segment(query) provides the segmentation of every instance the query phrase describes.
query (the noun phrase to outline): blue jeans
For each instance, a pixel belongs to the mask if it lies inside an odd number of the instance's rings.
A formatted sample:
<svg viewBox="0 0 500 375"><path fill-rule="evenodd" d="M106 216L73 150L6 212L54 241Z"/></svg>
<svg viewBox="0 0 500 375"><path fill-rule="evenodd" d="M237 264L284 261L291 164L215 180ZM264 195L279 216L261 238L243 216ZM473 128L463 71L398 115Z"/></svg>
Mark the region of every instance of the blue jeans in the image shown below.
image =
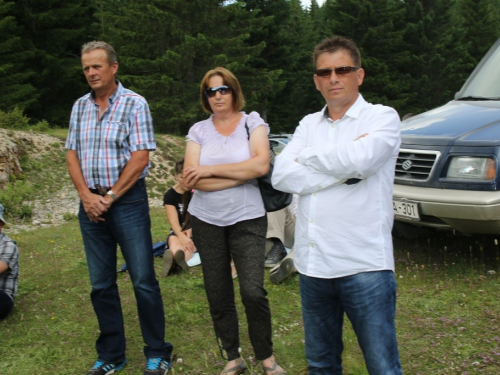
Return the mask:
<svg viewBox="0 0 500 375"><path fill-rule="evenodd" d="M117 245L119 245L126 262L134 290L143 339L145 343L144 352L146 357L160 357L169 360L173 346L164 340L165 330L165 321L163 304L158 281L155 275L148 201L145 182L142 178L123 196L115 202L104 216L106 222L92 223L80 203L79 219L86 255L92 288L91 299L99 324L100 334L96 342L98 359L105 362L116 363L125 360L125 338L123 318L117 283Z"/></svg>
<svg viewBox="0 0 500 375"><path fill-rule="evenodd" d="M300 287L305 335L305 348L309 371L309 375L342 375L342 361L341 357L343 349L342 335L343 321L345 312L353 327L364 356L368 372L372 375L385 375L402 374L396 337L395 324L396 282L392 271L378 271L361 273L345 277L330 279L323 279L311 277L300 274Z"/></svg>

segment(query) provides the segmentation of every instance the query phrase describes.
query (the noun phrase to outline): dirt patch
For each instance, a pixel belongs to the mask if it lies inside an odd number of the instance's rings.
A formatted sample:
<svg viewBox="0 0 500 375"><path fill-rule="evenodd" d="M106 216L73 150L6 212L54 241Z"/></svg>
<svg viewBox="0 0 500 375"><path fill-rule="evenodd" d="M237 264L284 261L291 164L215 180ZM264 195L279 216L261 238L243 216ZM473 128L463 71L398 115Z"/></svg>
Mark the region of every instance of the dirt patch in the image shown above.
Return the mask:
<svg viewBox="0 0 500 375"><path fill-rule="evenodd" d="M45 134L0 129L0 189L4 186L13 175L23 174L21 160L24 156L34 160L42 160L46 158L55 158L56 162L52 164L51 175L58 176L57 184L48 191L39 192L33 201L29 202L33 210L33 214L29 221L10 224L9 232L16 232L22 230L30 230L42 227L59 225L73 218L77 215L79 204L79 198L77 192L72 183L66 169L65 153L60 151L64 148L64 140ZM157 135L157 150L149 155L152 167L148 179L148 189L150 193L149 203L151 207L161 207L163 203L162 196L166 189L173 184L173 178L172 169L175 161L183 156L185 142L182 137L174 137L166 135ZM29 173L26 180L30 181Z"/></svg>

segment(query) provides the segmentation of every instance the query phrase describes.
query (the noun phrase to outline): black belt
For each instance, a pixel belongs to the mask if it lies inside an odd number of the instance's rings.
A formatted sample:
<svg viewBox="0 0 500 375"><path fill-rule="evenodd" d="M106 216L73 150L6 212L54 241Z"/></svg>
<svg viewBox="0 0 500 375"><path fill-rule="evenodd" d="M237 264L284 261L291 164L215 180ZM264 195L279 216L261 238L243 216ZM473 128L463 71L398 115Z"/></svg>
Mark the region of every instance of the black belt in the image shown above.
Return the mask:
<svg viewBox="0 0 500 375"><path fill-rule="evenodd" d="M95 184L96 188L95 189L89 188L89 189L91 193L103 196L103 197L106 196L107 192L111 190L111 187L107 188L108 187L102 187L98 184ZM137 181L133 186L133 187L144 182L144 178L141 178L137 180Z"/></svg>

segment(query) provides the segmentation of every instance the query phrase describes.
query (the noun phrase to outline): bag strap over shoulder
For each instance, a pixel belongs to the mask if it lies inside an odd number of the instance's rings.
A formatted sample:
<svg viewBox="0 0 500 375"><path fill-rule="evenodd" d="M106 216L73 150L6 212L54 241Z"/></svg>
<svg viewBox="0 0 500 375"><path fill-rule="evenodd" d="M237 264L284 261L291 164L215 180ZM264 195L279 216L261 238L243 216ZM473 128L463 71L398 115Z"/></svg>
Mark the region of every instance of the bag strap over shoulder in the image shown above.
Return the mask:
<svg viewBox="0 0 500 375"><path fill-rule="evenodd" d="M270 159L270 164L273 165L274 165L276 155L271 145L270 146L270 155L269 153ZM249 128L247 124L247 120L245 120L245 126L247 134L247 135L248 141L250 137Z"/></svg>
<svg viewBox="0 0 500 375"><path fill-rule="evenodd" d="M245 120L245 126L247 134L247 139L249 140L250 137L249 128L247 124L247 122L248 116Z"/></svg>

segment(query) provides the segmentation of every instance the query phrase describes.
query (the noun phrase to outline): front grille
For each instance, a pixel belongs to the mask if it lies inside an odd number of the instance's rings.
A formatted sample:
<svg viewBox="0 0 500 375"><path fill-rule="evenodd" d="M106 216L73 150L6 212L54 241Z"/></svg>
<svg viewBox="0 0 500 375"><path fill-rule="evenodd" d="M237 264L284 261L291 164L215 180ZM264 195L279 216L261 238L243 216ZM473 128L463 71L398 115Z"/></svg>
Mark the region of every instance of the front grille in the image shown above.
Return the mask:
<svg viewBox="0 0 500 375"><path fill-rule="evenodd" d="M396 164L396 171L395 175L396 179L401 179L419 181L424 181L428 180L438 159L441 154L439 151L430 151L406 149L400 149Z"/></svg>

